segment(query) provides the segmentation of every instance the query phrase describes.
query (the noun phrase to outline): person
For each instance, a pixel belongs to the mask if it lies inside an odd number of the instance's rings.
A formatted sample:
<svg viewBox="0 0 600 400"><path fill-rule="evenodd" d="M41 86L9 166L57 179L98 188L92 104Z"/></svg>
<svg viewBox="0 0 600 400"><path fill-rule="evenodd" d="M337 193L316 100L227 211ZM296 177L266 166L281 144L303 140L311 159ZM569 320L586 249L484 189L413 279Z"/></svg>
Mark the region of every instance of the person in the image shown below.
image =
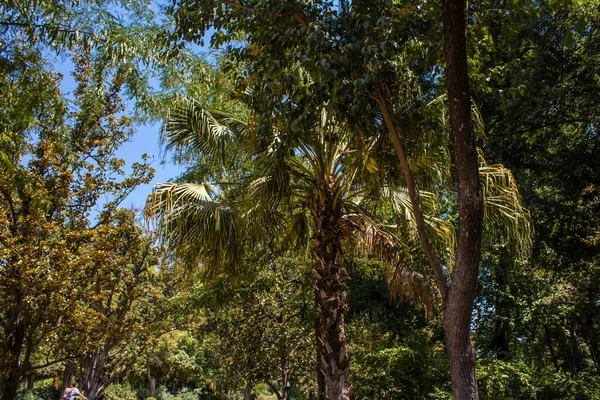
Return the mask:
<svg viewBox="0 0 600 400"><path fill-rule="evenodd" d="M78 383L75 381L71 383L71 387L66 391L64 397L63 395L63 400L75 400L78 398L85 400L87 400L87 398L81 394L81 393L78 388Z"/></svg>

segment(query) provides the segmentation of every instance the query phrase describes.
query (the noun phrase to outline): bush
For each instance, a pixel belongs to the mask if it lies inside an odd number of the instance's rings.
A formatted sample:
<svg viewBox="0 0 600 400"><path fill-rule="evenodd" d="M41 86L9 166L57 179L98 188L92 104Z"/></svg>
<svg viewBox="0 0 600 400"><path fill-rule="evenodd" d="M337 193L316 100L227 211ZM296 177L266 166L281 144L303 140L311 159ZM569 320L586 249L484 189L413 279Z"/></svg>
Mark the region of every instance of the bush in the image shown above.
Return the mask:
<svg viewBox="0 0 600 400"><path fill-rule="evenodd" d="M59 391L54 389L51 386L50 388L34 389L24 389L18 392L14 400L56 400L59 396Z"/></svg>
<svg viewBox="0 0 600 400"><path fill-rule="evenodd" d="M479 361L477 371L480 400L525 400L529 399L544 400L552 400L556 399L567 400L600 400L600 379L597 375L588 373L584 371L577 373L572 373L564 371L557 371L550 366L540 370L536 370L521 361L514 360L510 361L501 361L493 359L484 359Z"/></svg>
<svg viewBox="0 0 600 400"><path fill-rule="evenodd" d="M48 378L44 379L36 380L34 384L34 388L37 389L53 389L53 383L54 379L52 378Z"/></svg>
<svg viewBox="0 0 600 400"><path fill-rule="evenodd" d="M172 396L170 394L167 389L164 385L162 385L156 390L155 395L157 400L170 400Z"/></svg>
<svg viewBox="0 0 600 400"><path fill-rule="evenodd" d="M251 394L257 396L266 395L270 395L271 393L270 389L268 385L264 383L259 383L254 386L252 390Z"/></svg>
<svg viewBox="0 0 600 400"><path fill-rule="evenodd" d="M536 389L532 382L532 371L526 364L518 362L506 362L494 359L483 359L478 362L477 374L479 390L481 399L496 399L500 400L519 399L536 399Z"/></svg>
<svg viewBox="0 0 600 400"><path fill-rule="evenodd" d="M104 392L103 397L106 400L137 400L137 394L135 390L127 383L119 384L121 383L114 383L109 385Z"/></svg>
<svg viewBox="0 0 600 400"><path fill-rule="evenodd" d="M153 398L153 397L148 389L144 387L137 389L137 398L141 400L144 400L149 398Z"/></svg>
<svg viewBox="0 0 600 400"><path fill-rule="evenodd" d="M306 400L306 398L302 391L299 391L301 390L295 388L291 388L289 394L289 399L292 400Z"/></svg>
<svg viewBox="0 0 600 400"><path fill-rule="evenodd" d="M198 400L198 395L192 390L188 388L184 388L177 394L177 398L179 398L183 400Z"/></svg>

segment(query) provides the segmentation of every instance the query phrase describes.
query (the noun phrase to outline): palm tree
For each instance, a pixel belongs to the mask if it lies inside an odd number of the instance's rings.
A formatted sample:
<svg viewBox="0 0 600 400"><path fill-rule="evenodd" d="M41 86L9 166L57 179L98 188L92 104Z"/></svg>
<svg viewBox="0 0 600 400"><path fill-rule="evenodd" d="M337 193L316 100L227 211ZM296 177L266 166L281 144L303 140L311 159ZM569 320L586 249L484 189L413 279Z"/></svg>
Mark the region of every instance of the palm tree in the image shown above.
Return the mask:
<svg viewBox="0 0 600 400"><path fill-rule="evenodd" d="M156 218L164 243L189 264L200 265L209 273L215 274L224 268L233 273L245 248L274 237L290 237L280 233L285 225L301 236L312 231L317 347L325 381L325 390L329 399L347 399L351 392L344 326L347 303L343 288L347 275L342 265L344 241L353 237L362 253L373 254L375 249L391 268L393 288L418 298L432 309L428 279L405 267L407 255L400 251L399 240L418 242L415 218L408 189L387 183L393 180L384 172L376 151L376 142L367 140L352 132L330 115L326 106L322 108L319 121L305 127L299 134L291 135L284 129L273 128L266 137L257 138L244 120L218 111L209 111L196 101L187 100L173 110L164 127L166 145L184 158L202 160L227 166L226 182L160 184L149 197L146 210L148 217ZM486 166L482 158L481 174L484 191L488 196L486 215L505 227L526 221L516 188L508 171L499 166ZM421 189L421 208L426 211L425 220L429 237L437 248L454 249L454 230L450 222L433 214L439 197ZM441 177L431 180L432 188L444 182L441 171L449 168L448 152L443 150L435 157L415 158L411 164L415 171ZM376 221L388 218L391 213L398 223L385 229ZM451 257L446 260L446 268L452 268ZM520 229L505 228L511 233Z"/></svg>
<svg viewBox="0 0 600 400"><path fill-rule="evenodd" d="M379 173L370 173L367 164L373 164L374 143L365 142L344 127L329 114L326 106L322 108L319 121L303 129L300 135L287 135L284 129L272 129L269 139L261 144L263 150L256 152L257 140L242 120L220 112L209 111L193 100L187 100L184 105L174 110L165 124L165 139L167 146L179 152L196 151L199 156L212 160L235 156L237 165L245 164L251 171L245 175L231 171L235 181L222 185L209 184L171 183L159 185L148 199L147 216L156 218L166 244L182 257L213 272L225 266L234 266L244 246L276 234L284 215L291 215L290 227L297 233L312 232L312 239L317 344L328 399L349 399L351 390L343 320L348 308L343 286L348 277L342 265L344 239L354 235L364 246L365 250L382 249L389 255L398 241L393 234L382 229L368 210L383 192L388 193L387 199L396 204L406 204L405 192L385 186ZM432 218L430 226L442 235L448 233L442 228L444 220Z"/></svg>

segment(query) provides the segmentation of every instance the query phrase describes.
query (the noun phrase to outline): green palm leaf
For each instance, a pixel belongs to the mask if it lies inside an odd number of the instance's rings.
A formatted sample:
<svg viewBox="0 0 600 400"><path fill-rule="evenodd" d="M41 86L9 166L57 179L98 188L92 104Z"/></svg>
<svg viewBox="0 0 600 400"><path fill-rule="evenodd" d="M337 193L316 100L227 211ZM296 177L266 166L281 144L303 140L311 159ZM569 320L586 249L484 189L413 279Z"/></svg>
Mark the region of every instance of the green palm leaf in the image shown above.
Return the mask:
<svg viewBox="0 0 600 400"><path fill-rule="evenodd" d="M235 250L239 248L238 236L238 214L233 206L222 200L214 200L215 192L213 185L203 184L177 183L158 184L147 200L145 212L147 218L155 219L157 229L161 235L164 245L170 249L174 250L176 256L184 260L190 265L197 265L201 263L209 272L213 272L221 266L228 266L233 267L237 258Z"/></svg>
<svg viewBox="0 0 600 400"><path fill-rule="evenodd" d="M247 125L244 121L226 113L216 110L209 110L193 99L182 98L171 111L163 127L162 141L166 144L166 150L172 150L183 157L196 157L200 156L213 158L225 156L226 147L231 143L241 138L246 129Z"/></svg>

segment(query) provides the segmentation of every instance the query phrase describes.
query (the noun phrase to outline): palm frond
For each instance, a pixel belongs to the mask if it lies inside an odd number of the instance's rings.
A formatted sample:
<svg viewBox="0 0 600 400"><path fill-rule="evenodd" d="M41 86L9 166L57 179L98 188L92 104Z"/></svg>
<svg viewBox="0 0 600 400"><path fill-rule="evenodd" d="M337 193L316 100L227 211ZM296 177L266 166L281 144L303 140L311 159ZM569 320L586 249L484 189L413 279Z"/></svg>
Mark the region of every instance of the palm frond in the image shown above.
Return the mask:
<svg viewBox="0 0 600 400"><path fill-rule="evenodd" d="M235 268L235 262L238 257L237 251L241 250L238 228L238 216L234 207L222 200L214 200L215 190L210 184L173 183L158 184L148 198L145 210L146 218L155 221L163 245L167 248L174 251L175 256L184 260L192 267L199 265L203 266L208 272L215 272L220 268Z"/></svg>
<svg viewBox="0 0 600 400"><path fill-rule="evenodd" d="M455 246L455 235L454 228L451 222L433 215L436 209L437 196L433 193L426 191L419 191L421 201L421 205L428 233L431 239L436 245L437 248L444 249L452 253ZM416 235L417 229L413 208L407 188L401 187L383 187L380 194L382 200L390 203L394 212L407 227L406 234Z"/></svg>
<svg viewBox="0 0 600 400"><path fill-rule="evenodd" d="M171 109L163 127L161 140L165 145L167 150L173 150L179 155L185 155L190 158L190 154L212 158L219 157L224 157L227 145L239 139L243 134L247 126L246 122L231 115L217 110L209 110L194 99L183 98L178 101L175 107Z"/></svg>
<svg viewBox="0 0 600 400"><path fill-rule="evenodd" d="M438 292L430 280L423 274L417 271L408 263L398 260L395 265L388 267L388 271L390 294L393 299L402 298L417 300L424 306L426 315L431 318L434 313L437 295Z"/></svg>
<svg viewBox="0 0 600 400"><path fill-rule="evenodd" d="M484 226L488 235L496 240L510 244L518 258L525 259L529 255L532 245L533 227L530 215L527 209L523 206L517 185L512 172L500 164L488 165L483 158L480 151L480 166L479 171L484 200Z"/></svg>
<svg viewBox="0 0 600 400"><path fill-rule="evenodd" d="M406 262L408 252L403 241L391 233L385 230L364 214L358 213L346 214L342 217L342 228L353 232L357 240L356 255L364 257L376 258L382 260L386 267L392 298L404 298L418 301L422 303L428 316L432 316L437 292L427 277L414 268L414 263Z"/></svg>

